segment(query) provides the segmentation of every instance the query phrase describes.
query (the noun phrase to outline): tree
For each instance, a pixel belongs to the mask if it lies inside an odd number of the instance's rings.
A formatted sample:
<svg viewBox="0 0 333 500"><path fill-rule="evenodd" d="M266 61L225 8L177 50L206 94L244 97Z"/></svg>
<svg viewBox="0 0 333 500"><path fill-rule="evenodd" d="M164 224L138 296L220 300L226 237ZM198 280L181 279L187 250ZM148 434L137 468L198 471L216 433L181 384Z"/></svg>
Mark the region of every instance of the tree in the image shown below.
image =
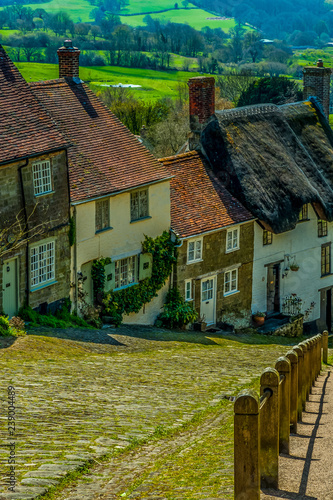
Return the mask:
<svg viewBox="0 0 333 500"><path fill-rule="evenodd" d="M299 86L296 82L285 77L263 77L251 83L247 90L242 93L238 101L238 106L242 106L263 103L271 103L281 105L289 102L293 102L302 100L302 93Z"/></svg>
<svg viewBox="0 0 333 500"><path fill-rule="evenodd" d="M239 98L248 88L255 80L255 79L251 72L245 70L238 72L234 70L227 73L222 76L217 78L217 87L219 87L221 97L222 97L236 104Z"/></svg>

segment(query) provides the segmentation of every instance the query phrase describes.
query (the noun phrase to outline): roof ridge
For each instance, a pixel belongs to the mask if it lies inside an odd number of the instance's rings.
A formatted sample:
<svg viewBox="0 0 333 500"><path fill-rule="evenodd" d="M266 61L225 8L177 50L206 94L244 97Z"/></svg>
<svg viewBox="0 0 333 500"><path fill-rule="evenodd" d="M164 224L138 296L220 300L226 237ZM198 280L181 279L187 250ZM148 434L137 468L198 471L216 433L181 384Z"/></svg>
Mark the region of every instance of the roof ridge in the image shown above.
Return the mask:
<svg viewBox="0 0 333 500"><path fill-rule="evenodd" d="M215 111L215 115L217 116L219 120L229 120L232 118L238 118L246 116L251 116L256 115L267 114L273 112L280 111L278 106L274 104L268 103L270 104L259 104L235 108L224 110L220 110Z"/></svg>
<svg viewBox="0 0 333 500"><path fill-rule="evenodd" d="M160 158L157 160L164 163L166 162L170 163L177 160L186 158L188 157L199 156L199 154L197 151L193 150L185 153L178 154L167 157Z"/></svg>
<svg viewBox="0 0 333 500"><path fill-rule="evenodd" d="M40 86L53 85L61 83L66 83L65 80L65 78L57 78L59 79L45 80L40 81L28 82L29 87L30 86Z"/></svg>

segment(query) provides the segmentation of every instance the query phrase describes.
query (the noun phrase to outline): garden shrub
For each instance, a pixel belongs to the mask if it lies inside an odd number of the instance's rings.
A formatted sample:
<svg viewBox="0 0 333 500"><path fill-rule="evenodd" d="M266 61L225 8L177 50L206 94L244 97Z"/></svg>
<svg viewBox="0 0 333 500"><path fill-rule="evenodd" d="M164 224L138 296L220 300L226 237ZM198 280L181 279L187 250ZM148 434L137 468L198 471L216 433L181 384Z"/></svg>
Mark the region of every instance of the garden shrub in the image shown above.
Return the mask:
<svg viewBox="0 0 333 500"><path fill-rule="evenodd" d="M179 288L173 288L167 293L166 301L164 306L164 310L158 317L156 321L156 326L163 326L167 328L184 328L187 324L192 323L198 318L198 314L193 307L191 303L184 301L178 289Z"/></svg>

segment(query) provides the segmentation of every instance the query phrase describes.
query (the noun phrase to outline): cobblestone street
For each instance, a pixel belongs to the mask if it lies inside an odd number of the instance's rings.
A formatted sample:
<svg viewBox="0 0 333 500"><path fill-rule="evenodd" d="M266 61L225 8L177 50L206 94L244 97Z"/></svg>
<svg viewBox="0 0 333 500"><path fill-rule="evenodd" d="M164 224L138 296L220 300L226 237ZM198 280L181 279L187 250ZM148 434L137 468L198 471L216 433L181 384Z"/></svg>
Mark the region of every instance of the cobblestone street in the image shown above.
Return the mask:
<svg viewBox="0 0 333 500"><path fill-rule="evenodd" d="M58 494L61 499L165 498L174 499L232 498L232 447L229 439L223 437L223 426L232 415L232 404L223 397L233 394L260 374L261 370L286 351L286 346L277 344L255 345L245 337L197 334L186 332L167 332L147 327L123 327L116 330L54 330L40 329L6 347L5 340L0 353L0 363L2 375L1 394L1 443L5 445L11 441L7 431L7 386L14 386L16 393L16 470L17 486L14 493L7 490L6 470L2 469L1 499L29 500L42 494L69 472L84 464L90 459L95 459L94 482L89 476L76 488L70 488ZM205 418L163 439L163 431L180 427L208 408L212 411ZM118 451L106 467L98 464L98 457ZM146 445L125 449L154 434L162 439L148 440ZM2 464L7 462L9 450L6 446L0 446ZM208 455L201 458L198 449L202 449ZM190 462L193 466L190 471L184 466ZM210 445L215 442L216 450Z"/></svg>

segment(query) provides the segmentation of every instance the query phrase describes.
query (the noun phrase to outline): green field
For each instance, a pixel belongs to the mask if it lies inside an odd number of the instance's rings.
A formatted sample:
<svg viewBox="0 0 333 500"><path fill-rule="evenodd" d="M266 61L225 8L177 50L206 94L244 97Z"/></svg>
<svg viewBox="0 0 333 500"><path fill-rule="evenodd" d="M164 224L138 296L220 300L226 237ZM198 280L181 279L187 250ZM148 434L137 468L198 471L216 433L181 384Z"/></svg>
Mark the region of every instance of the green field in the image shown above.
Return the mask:
<svg viewBox="0 0 333 500"><path fill-rule="evenodd" d="M310 49L298 50L294 51L294 58L300 66L312 65L316 65L317 59L322 59L325 65L331 65L333 54L333 47L326 47L323 49Z"/></svg>
<svg viewBox="0 0 333 500"><path fill-rule="evenodd" d="M128 4L125 8L121 10L121 13L132 14L156 11L167 9L174 9L175 4L175 0L157 0L152 3L148 2L145 3L143 0L128 0ZM181 9L182 5L181 0L179 0L178 4ZM189 3L187 7L195 7L193 4Z"/></svg>
<svg viewBox="0 0 333 500"><path fill-rule="evenodd" d="M50 2L42 3L33 3L25 5L33 9L42 8L48 13L52 14L62 10L66 11L74 22L87 22L91 21L89 14L95 7L88 2L88 0L72 0L68 3L60 0L51 0Z"/></svg>
<svg viewBox="0 0 333 500"><path fill-rule="evenodd" d="M226 32L227 32L236 25L234 19L225 19L217 20L207 19L215 16L210 13L200 9L196 9L186 10L183 9L179 10L173 10L162 13L151 14L152 19L158 19L164 23L168 22L188 24L198 31L207 26L212 29L219 28ZM133 16L120 16L122 23L135 27L140 26L144 26L145 24L143 20L146 14Z"/></svg>
<svg viewBox="0 0 333 500"><path fill-rule="evenodd" d="M19 30L12 30L8 29L4 30L0 30L0 38L4 39L12 35L19 33Z"/></svg>
<svg viewBox="0 0 333 500"><path fill-rule="evenodd" d="M113 66L107 66L103 67L80 67L80 76L84 81L89 82L96 88L103 89L102 84L115 85L119 83L141 85L141 88L131 89L134 95L145 100L156 100L165 97L176 98L178 94L178 86L180 82L187 82L188 79L199 74L195 72L175 71L158 71L142 69L117 67ZM58 66L54 64L24 63L14 63L28 82L58 78Z"/></svg>

